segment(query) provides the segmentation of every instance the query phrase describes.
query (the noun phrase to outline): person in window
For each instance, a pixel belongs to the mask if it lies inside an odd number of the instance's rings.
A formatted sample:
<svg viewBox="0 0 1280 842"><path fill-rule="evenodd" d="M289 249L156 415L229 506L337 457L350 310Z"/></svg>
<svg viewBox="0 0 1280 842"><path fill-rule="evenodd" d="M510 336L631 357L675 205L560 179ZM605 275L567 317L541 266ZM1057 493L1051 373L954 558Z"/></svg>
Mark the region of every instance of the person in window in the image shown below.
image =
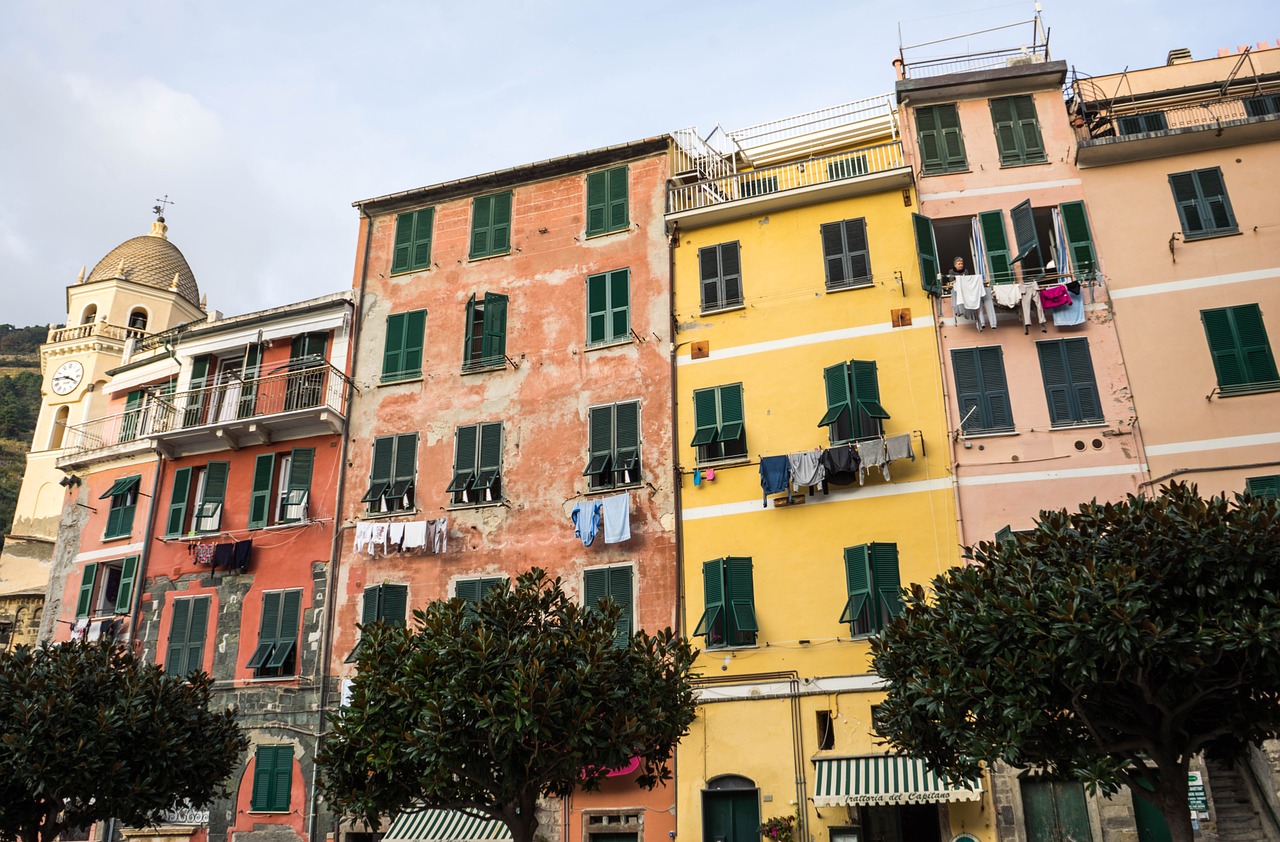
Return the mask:
<svg viewBox="0 0 1280 842"><path fill-rule="evenodd" d="M957 277L968 274L965 267L965 259L961 256L956 256L953 261L952 267L951 271L947 274L946 279L947 283L954 286Z"/></svg>

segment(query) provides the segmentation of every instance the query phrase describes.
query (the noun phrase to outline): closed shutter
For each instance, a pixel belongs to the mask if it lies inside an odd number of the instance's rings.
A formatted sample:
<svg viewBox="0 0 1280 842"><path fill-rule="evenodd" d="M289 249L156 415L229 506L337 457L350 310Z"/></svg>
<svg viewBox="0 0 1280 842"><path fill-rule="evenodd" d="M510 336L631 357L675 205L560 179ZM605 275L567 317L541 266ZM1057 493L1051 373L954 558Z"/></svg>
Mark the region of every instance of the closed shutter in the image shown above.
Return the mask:
<svg viewBox="0 0 1280 842"><path fill-rule="evenodd" d="M408 313L396 313L388 316L386 322L386 330L384 342L384 354L382 374L383 380L396 379L404 369L403 361L404 353L405 325Z"/></svg>
<svg viewBox="0 0 1280 842"><path fill-rule="evenodd" d="M882 618L898 617L902 611L901 587L899 575L899 562L897 545L893 543L877 543L870 544L869 552L877 599L877 610L873 613ZM883 629L884 624L880 623L879 628Z"/></svg>
<svg viewBox="0 0 1280 842"><path fill-rule="evenodd" d="M865 618L871 599L872 583L868 544L845 548L844 552L848 597L839 622L849 624L851 635L862 633L859 628L860 621L865 627Z"/></svg>
<svg viewBox="0 0 1280 842"><path fill-rule="evenodd" d="M1085 280L1093 278L1097 272L1097 261L1084 201L1074 201L1060 204L1059 208L1066 236L1072 271L1076 280ZM1059 272L1064 271L1066 267L1059 267Z"/></svg>
<svg viewBox="0 0 1280 842"><path fill-rule="evenodd" d="M621 269L610 272L608 281L610 293L609 336L610 340L620 340L628 337L631 331L630 321L629 294L629 269Z"/></svg>
<svg viewBox="0 0 1280 842"><path fill-rule="evenodd" d="M1013 263L1020 263L1038 250L1038 240L1033 213L1030 200L1025 200L1011 209L1011 217L1018 254L1014 259Z"/></svg>
<svg viewBox="0 0 1280 842"><path fill-rule="evenodd" d="M1074 400L1079 413L1079 420L1085 422L1099 422L1103 420L1103 415L1098 388L1096 383L1087 338L1064 339L1065 352Z"/></svg>
<svg viewBox="0 0 1280 842"><path fill-rule="evenodd" d="M977 349L982 392L990 430L1012 430L1014 425L1012 416L1010 395L1006 379L1002 356L1002 348L998 346Z"/></svg>
<svg viewBox="0 0 1280 842"><path fill-rule="evenodd" d="M403 213L397 216L393 248L392 273L407 271L411 265L413 238L413 231L414 213Z"/></svg>
<svg viewBox="0 0 1280 842"><path fill-rule="evenodd" d="M727 600L731 631L730 639L733 644L753 644L758 627L754 606L752 571L752 562L750 558L730 557L725 560Z"/></svg>
<svg viewBox="0 0 1280 842"><path fill-rule="evenodd" d="M1039 127L1033 99L1029 96L1017 97L1014 104L1017 122L1018 136L1022 146L1022 160L1025 164L1045 160L1045 151Z"/></svg>
<svg viewBox="0 0 1280 842"><path fill-rule="evenodd" d="M922 170L927 174L945 171L941 132L938 123L938 106L931 106L915 109L918 141L922 162Z"/></svg>
<svg viewBox="0 0 1280 842"><path fill-rule="evenodd" d="M991 284L1008 284L1016 281L1012 268L1012 262L1007 240L1002 210L980 212L979 221L986 253L987 270Z"/></svg>
<svg viewBox="0 0 1280 842"><path fill-rule="evenodd" d="M610 311L608 297L609 286L607 273L588 276L586 280L587 292L587 345L604 342L610 340Z"/></svg>
<svg viewBox="0 0 1280 842"><path fill-rule="evenodd" d="M628 566L608 568L608 587L609 595L622 610L617 623L617 632L614 644L621 648L625 647L632 633L633 608L632 603L632 569Z"/></svg>
<svg viewBox="0 0 1280 842"><path fill-rule="evenodd" d="M720 283L719 249L715 246L702 248L698 251L701 291L701 304L703 311L717 309L722 306Z"/></svg>
<svg viewBox="0 0 1280 842"><path fill-rule="evenodd" d="M1037 346L1048 406L1051 424L1056 425L1070 424L1077 420L1073 408L1063 341L1039 342Z"/></svg>
<svg viewBox="0 0 1280 842"><path fill-rule="evenodd" d="M204 644L207 634L207 626L211 604L211 597L198 597L191 600L191 607L187 638L185 672L203 669L203 658Z"/></svg>
<svg viewBox="0 0 1280 842"><path fill-rule="evenodd" d="M77 602L76 618L84 618L89 616L92 609L92 599L98 568L98 564L90 563L85 565L80 589Z"/></svg>
<svg viewBox="0 0 1280 842"><path fill-rule="evenodd" d="M602 406L589 409L589 420L588 464L584 474L599 482L604 482L606 474L610 471L613 458L613 419L614 415L612 406Z"/></svg>
<svg viewBox="0 0 1280 842"><path fill-rule="evenodd" d="M941 143L945 167L948 172L964 171L967 165L957 106L953 105L937 105L938 125L941 135Z"/></svg>
<svg viewBox="0 0 1280 842"><path fill-rule="evenodd" d="M1184 236L1193 237L1205 233L1207 225L1201 214L1198 189L1194 171L1170 175L1169 178L1177 209L1181 220Z"/></svg>
<svg viewBox="0 0 1280 842"><path fill-rule="evenodd" d="M726 643L723 638L717 639L717 635L723 634L724 606L724 577L722 560L717 559L703 563L704 595L705 610L695 627L693 636L705 636L707 647L722 646Z"/></svg>
<svg viewBox="0 0 1280 842"><path fill-rule="evenodd" d="M939 277L939 265L935 235L931 219L913 212L912 218L921 277L922 288L929 294L939 295L941 291L941 281Z"/></svg>
<svg viewBox="0 0 1280 842"><path fill-rule="evenodd" d="M406 313L404 319L400 374L402 378L421 374L422 366L425 328L425 322L427 311L423 309Z"/></svg>
<svg viewBox="0 0 1280 842"><path fill-rule="evenodd" d="M409 433L392 437L395 445L392 473L390 478L391 486L387 497L392 508L407 508L412 506L414 487L416 483L416 464L418 444L418 433Z"/></svg>
<svg viewBox="0 0 1280 842"><path fill-rule="evenodd" d="M740 260L739 243L735 242L719 245L720 285L723 293L722 298L722 306L736 306L743 303Z"/></svg>
<svg viewBox="0 0 1280 842"><path fill-rule="evenodd" d="M1226 391L1243 386L1249 382L1244 362L1234 329L1234 321L1229 308L1201 311L1201 316L1217 378L1219 388Z"/></svg>
<svg viewBox="0 0 1280 842"><path fill-rule="evenodd" d="M951 354L957 401L962 432L971 433L988 429L990 420L984 410L981 378L978 357L978 349L973 348L953 349Z"/></svg>
<svg viewBox="0 0 1280 842"><path fill-rule="evenodd" d="M469 257L474 258L484 257L492 253L491 242L492 212L494 196L476 197L473 203L472 230Z"/></svg>
<svg viewBox="0 0 1280 842"><path fill-rule="evenodd" d="M481 583L479 579L458 580L455 586L455 594L456 598L462 599L471 606L477 605L481 598Z"/></svg>
<svg viewBox="0 0 1280 842"><path fill-rule="evenodd" d="M584 571L584 587L583 606L587 609L592 609L598 607L599 601L609 594L608 581L608 568L601 568Z"/></svg>
<svg viewBox="0 0 1280 842"><path fill-rule="evenodd" d="M275 454L262 454L256 457L250 499L250 510L248 522L248 528L258 528L266 526L269 520L272 486L275 458Z"/></svg>
<svg viewBox="0 0 1280 842"><path fill-rule="evenodd" d="M628 181L628 169L625 165L608 171L608 228L612 231L620 230L629 226Z"/></svg>
<svg viewBox="0 0 1280 842"><path fill-rule="evenodd" d="M1052 425L1057 425L1104 420L1091 360L1087 338L1072 339L1041 342L1037 345Z"/></svg>
<svg viewBox="0 0 1280 842"><path fill-rule="evenodd" d="M1201 311L1201 315L1218 379L1219 388L1227 393L1258 384L1273 385L1279 378L1260 310L1257 304Z"/></svg>
<svg viewBox="0 0 1280 842"><path fill-rule="evenodd" d="M171 674L184 675L190 671L187 666L187 644L191 610L194 599L174 599L170 625L168 646L164 664L165 671Z"/></svg>
<svg viewBox="0 0 1280 842"><path fill-rule="evenodd" d="M258 746L255 756L255 771L251 799L251 810L257 812L286 812L289 808L292 771L293 746Z"/></svg>
<svg viewBox="0 0 1280 842"><path fill-rule="evenodd" d="M693 395L694 405L694 417L695 433L690 445L694 447L704 446L716 440L718 433L717 402L716 388L695 390Z"/></svg>
<svg viewBox="0 0 1280 842"><path fill-rule="evenodd" d="M369 503L371 511L379 511L384 497L388 490L393 479L393 469L396 436L384 436L374 440L372 449L370 481L369 489L362 498L362 502Z"/></svg>
<svg viewBox="0 0 1280 842"><path fill-rule="evenodd" d="M882 429L882 421L891 417L880 403L877 368L875 361L852 360L849 364L852 384L852 399L857 411L857 435L861 438L880 434Z"/></svg>
<svg viewBox="0 0 1280 842"><path fill-rule="evenodd" d="M486 293L484 297L484 333L482 347L482 365L499 365L505 360L508 297L500 294Z"/></svg>
<svg viewBox="0 0 1280 842"><path fill-rule="evenodd" d="M1009 98L990 100L990 107L1000 159L1001 166L1020 163L1023 159L1019 148L1012 103Z"/></svg>
<svg viewBox="0 0 1280 842"><path fill-rule="evenodd" d="M166 522L165 537L177 537L182 534L185 523L185 517L191 482L192 468L184 467L175 471L173 484Z"/></svg>
<svg viewBox="0 0 1280 842"><path fill-rule="evenodd" d="M510 250L510 235L512 204L512 193L508 192L494 196L492 206L492 232L490 242L491 254L501 254Z"/></svg>
<svg viewBox="0 0 1280 842"><path fill-rule="evenodd" d="M1194 171L1201 200L1204 217L1215 233L1236 230L1236 222L1229 203L1221 169L1216 167Z"/></svg>
<svg viewBox="0 0 1280 842"><path fill-rule="evenodd" d="M587 174L587 221L586 234L590 236L602 233L607 230L608 208L608 179L605 171Z"/></svg>
<svg viewBox="0 0 1280 842"><path fill-rule="evenodd" d="M842 225L846 250L849 282L855 284L870 282L872 276L869 259L868 243L865 218L844 221Z"/></svg>
<svg viewBox="0 0 1280 842"><path fill-rule="evenodd" d="M1251 383L1273 383L1278 379L1276 366L1269 343L1259 306L1255 304L1236 306L1231 310L1247 374Z"/></svg>
<svg viewBox="0 0 1280 842"><path fill-rule="evenodd" d="M485 501L494 499L497 492L498 481L501 473L502 439L502 422L479 424L479 437L477 470L474 489L486 491Z"/></svg>
<svg viewBox="0 0 1280 842"><path fill-rule="evenodd" d="M476 475L479 432L477 425L468 425L456 428L455 435L455 450L454 475L446 490L448 493L461 494L469 488Z"/></svg>
<svg viewBox="0 0 1280 842"><path fill-rule="evenodd" d="M431 247L433 231L434 213L434 207L417 211L414 215L414 231L412 243L412 253L410 268L421 269L429 267L431 260Z"/></svg>
<svg viewBox="0 0 1280 842"><path fill-rule="evenodd" d="M361 625L367 625L376 622L380 615L380 599L382 585L365 587L362 600Z"/></svg>
<svg viewBox="0 0 1280 842"><path fill-rule="evenodd" d="M841 223L825 223L820 228L820 232L826 269L826 284L828 288L839 288L844 286L849 278L845 253L844 234Z"/></svg>
<svg viewBox="0 0 1280 842"><path fill-rule="evenodd" d="M136 583L139 557L131 556L124 559L121 570L121 577L117 591L117 596L113 611L117 614L130 614L133 593Z"/></svg>
<svg viewBox="0 0 1280 842"><path fill-rule="evenodd" d="M1246 483L1246 489L1249 494L1268 499L1275 499L1280 498L1280 475L1273 475L1247 478Z"/></svg>

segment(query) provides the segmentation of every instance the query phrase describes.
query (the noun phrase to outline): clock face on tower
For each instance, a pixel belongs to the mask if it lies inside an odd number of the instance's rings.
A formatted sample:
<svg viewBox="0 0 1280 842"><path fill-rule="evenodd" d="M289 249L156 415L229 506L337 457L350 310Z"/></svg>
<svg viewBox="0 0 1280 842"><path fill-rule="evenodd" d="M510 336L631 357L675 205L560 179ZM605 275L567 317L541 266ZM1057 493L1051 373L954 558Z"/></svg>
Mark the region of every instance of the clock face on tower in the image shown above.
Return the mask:
<svg viewBox="0 0 1280 842"><path fill-rule="evenodd" d="M66 395L78 386L84 374L83 366L80 362L72 360L64 363L57 368L51 377L51 386L54 393L58 395Z"/></svg>

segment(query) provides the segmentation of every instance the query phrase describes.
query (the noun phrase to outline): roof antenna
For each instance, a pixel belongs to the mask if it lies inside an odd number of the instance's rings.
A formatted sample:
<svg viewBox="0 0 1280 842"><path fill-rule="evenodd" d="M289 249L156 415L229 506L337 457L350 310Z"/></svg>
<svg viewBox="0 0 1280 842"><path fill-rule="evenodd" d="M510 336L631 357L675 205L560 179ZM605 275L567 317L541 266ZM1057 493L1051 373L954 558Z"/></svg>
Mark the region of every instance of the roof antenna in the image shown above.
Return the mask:
<svg viewBox="0 0 1280 842"><path fill-rule="evenodd" d="M154 206L152 212L156 215L159 222L165 222L164 215L167 205L176 204L167 198L167 194L165 194L163 198L156 200L158 204Z"/></svg>

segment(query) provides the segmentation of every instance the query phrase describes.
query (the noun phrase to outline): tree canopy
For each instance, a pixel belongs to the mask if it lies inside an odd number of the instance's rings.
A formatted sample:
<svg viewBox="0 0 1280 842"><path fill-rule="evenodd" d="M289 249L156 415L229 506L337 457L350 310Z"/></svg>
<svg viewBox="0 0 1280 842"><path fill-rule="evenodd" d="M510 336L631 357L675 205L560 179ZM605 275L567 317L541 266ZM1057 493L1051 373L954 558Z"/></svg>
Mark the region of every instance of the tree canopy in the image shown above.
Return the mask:
<svg viewBox="0 0 1280 842"><path fill-rule="evenodd" d="M1280 506L1274 499L1199 497L1195 486L1174 483L1152 497L1131 496L1119 503L1087 503L1075 511L1043 511L1034 531L965 551L972 564L950 570L933 580L931 594L917 584L906 595L904 612L873 645L874 667L891 684L877 723L896 748L926 759L936 770L962 778L978 774L980 763L997 761L1076 779L1110 794L1127 785L1163 812L1175 840L1191 840L1187 795L1188 764L1199 751L1230 760L1275 734L1280 726Z"/></svg>
<svg viewBox="0 0 1280 842"><path fill-rule="evenodd" d="M186 802L197 808L210 803L237 766L248 743L230 710L209 710L211 679L200 671L185 677L165 674L158 666L145 664L127 648L105 641L72 642L35 650L25 646L0 655L0 840L50 842L64 830L111 818L133 826L155 824L158 812Z"/></svg>
<svg viewBox="0 0 1280 842"><path fill-rule="evenodd" d="M420 807L454 809L505 822L517 842L530 842L537 827L537 798L567 796L577 788L595 789L608 771L639 757L638 785L650 788L669 779L672 752L694 718L695 703L689 677L695 651L669 629L615 642L620 609L606 598L598 606L580 607L564 592L561 581L536 568L508 584L488 590L477 604L457 599L432 603L425 611L414 611L413 629L376 624L364 626L349 704L339 712L318 759L325 798L340 812L376 827L380 817Z"/></svg>

